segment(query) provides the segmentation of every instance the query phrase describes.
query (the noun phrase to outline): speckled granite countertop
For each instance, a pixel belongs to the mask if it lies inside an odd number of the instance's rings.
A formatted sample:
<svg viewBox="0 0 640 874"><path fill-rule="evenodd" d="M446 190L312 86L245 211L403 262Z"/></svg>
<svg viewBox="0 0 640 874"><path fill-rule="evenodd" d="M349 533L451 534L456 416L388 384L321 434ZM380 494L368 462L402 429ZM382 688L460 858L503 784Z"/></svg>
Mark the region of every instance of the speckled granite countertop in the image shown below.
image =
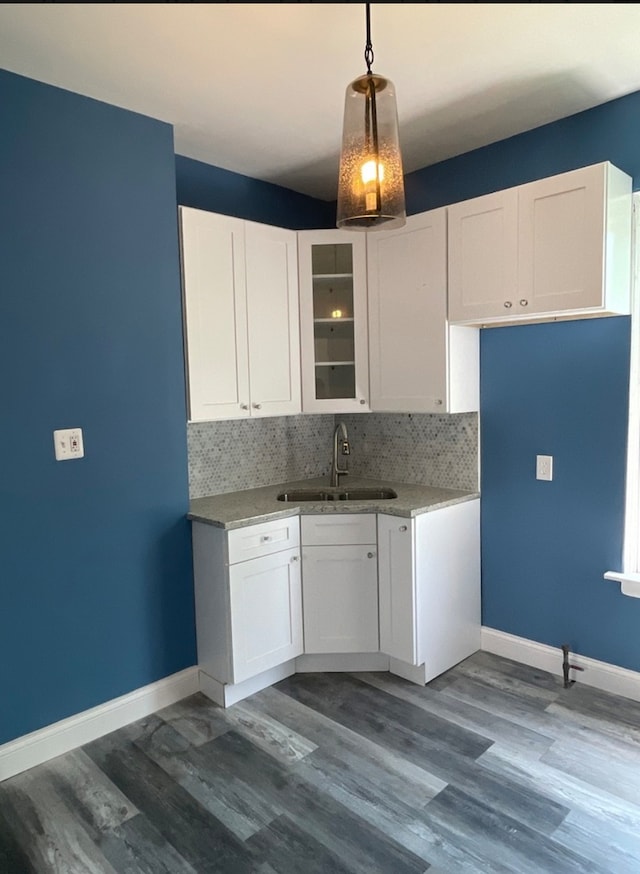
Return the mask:
<svg viewBox="0 0 640 874"><path fill-rule="evenodd" d="M328 484L328 477L324 477L278 484L259 488L191 499L188 519L206 523L226 529L232 529L270 520L303 514L360 513L382 513L404 517L411 517L479 497L479 492L440 488L429 486L368 479L351 476L342 480L341 489L368 488L392 488L397 494L397 498L388 500L372 499L361 501L284 502L276 500L279 493L296 489L322 489L326 491L334 491Z"/></svg>

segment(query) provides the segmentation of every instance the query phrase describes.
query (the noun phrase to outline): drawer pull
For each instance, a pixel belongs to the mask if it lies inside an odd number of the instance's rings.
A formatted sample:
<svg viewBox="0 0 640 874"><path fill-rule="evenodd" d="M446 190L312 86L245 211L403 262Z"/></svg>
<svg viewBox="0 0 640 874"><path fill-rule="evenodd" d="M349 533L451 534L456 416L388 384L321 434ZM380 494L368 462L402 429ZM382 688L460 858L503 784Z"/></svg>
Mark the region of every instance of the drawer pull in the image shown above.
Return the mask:
<svg viewBox="0 0 640 874"><path fill-rule="evenodd" d="M368 552L366 557L370 559L376 557L376 553L374 552Z"/></svg>
<svg viewBox="0 0 640 874"><path fill-rule="evenodd" d="M269 542L271 539L272 538L268 535L264 535L261 537L261 541L264 542Z"/></svg>
<svg viewBox="0 0 640 874"><path fill-rule="evenodd" d="M407 531L407 527L406 525L403 525L399 526L399 531L401 532L405 532Z"/></svg>
<svg viewBox="0 0 640 874"><path fill-rule="evenodd" d="M511 308L512 306L512 302L510 301L505 301L504 303L504 307L507 308Z"/></svg>
<svg viewBox="0 0 640 874"><path fill-rule="evenodd" d="M528 305L528 300L524 299L521 299L520 301L520 305L524 307Z"/></svg>

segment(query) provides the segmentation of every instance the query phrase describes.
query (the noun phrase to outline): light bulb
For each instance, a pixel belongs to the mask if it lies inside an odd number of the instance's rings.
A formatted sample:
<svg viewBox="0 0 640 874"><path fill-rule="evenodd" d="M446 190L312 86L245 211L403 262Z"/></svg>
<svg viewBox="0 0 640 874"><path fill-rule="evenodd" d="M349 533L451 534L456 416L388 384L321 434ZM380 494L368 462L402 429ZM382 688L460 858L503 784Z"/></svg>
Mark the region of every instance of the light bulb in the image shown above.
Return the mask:
<svg viewBox="0 0 640 874"><path fill-rule="evenodd" d="M367 211L374 212L378 209L378 188L382 184L384 177L384 165L373 158L364 162L361 167L361 176L364 187L365 207ZM376 172L377 170L378 184L376 184Z"/></svg>
<svg viewBox="0 0 640 874"><path fill-rule="evenodd" d="M375 182L376 174L376 161L372 159L365 162L361 168L361 177L364 184ZM381 183L384 179L384 166L382 163L378 163L378 178Z"/></svg>

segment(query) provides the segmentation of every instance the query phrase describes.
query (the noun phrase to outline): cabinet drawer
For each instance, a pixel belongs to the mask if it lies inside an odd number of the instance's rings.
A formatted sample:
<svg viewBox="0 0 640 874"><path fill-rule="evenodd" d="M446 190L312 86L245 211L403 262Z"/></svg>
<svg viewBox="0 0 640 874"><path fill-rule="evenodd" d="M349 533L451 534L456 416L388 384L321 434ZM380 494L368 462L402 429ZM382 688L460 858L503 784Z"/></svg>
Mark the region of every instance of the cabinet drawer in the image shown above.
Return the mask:
<svg viewBox="0 0 640 874"><path fill-rule="evenodd" d="M375 544L377 540L376 529L376 514L349 514L340 516L334 515L310 515L301 517L302 533L302 544L307 545Z"/></svg>
<svg viewBox="0 0 640 874"><path fill-rule="evenodd" d="M276 520L231 530L228 534L228 564L232 564L274 553L299 546L300 539L299 516Z"/></svg>

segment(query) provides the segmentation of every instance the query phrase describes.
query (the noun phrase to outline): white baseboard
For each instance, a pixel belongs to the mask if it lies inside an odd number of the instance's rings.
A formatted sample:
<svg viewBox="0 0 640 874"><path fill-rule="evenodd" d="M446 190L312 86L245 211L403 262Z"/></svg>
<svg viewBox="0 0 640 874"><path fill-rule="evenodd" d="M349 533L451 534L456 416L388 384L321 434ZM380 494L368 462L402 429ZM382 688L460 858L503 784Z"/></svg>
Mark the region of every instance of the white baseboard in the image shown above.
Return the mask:
<svg viewBox="0 0 640 874"><path fill-rule="evenodd" d="M0 746L0 782L8 778L81 746L172 704L200 690L214 701L226 707L298 671L319 670L388 670L390 660L392 672L423 685L424 666L415 668L377 654L354 654L350 656L307 656L291 661L239 684L224 686L194 666L106 703L63 720ZM481 632L481 649L562 677L562 650L484 626ZM571 663L583 668L583 672L572 672L572 678L579 683L640 701L640 673L576 654L570 653Z"/></svg>
<svg viewBox="0 0 640 874"><path fill-rule="evenodd" d="M553 647L483 626L481 633L481 649L537 668L562 677L563 673L562 669L563 655L561 647ZM570 662L585 670L579 672L571 671L571 679L575 679L577 684L584 684L640 702L640 672L623 668L574 653L570 653Z"/></svg>
<svg viewBox="0 0 640 874"><path fill-rule="evenodd" d="M174 703L198 691L199 687L197 667L192 667L74 716L65 719L0 746L0 781L8 778L78 747Z"/></svg>

